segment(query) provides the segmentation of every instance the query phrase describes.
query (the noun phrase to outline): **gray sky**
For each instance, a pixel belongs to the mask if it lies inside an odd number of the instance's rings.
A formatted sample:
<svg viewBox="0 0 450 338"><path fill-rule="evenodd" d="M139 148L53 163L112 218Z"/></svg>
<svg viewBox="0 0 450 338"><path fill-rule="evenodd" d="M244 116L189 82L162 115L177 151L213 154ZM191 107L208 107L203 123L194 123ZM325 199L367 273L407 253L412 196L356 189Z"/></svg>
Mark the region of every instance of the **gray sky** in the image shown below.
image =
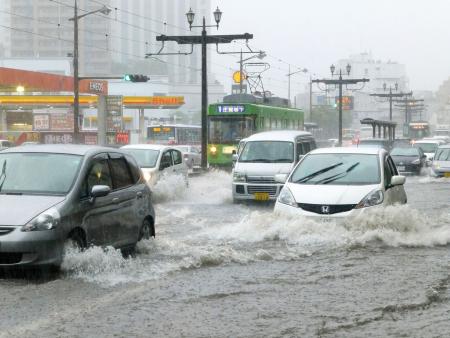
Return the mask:
<svg viewBox="0 0 450 338"><path fill-rule="evenodd" d="M390 60L405 64L411 87L417 90L426 89L437 90L440 84L450 76L450 0L378 0L374 1L362 0L280 0L276 1L262 0L217 0L212 2L214 9L217 4L224 13L219 34L229 34L249 32L255 34L251 45L263 49L271 55L298 66L305 67L322 76L329 76L329 65L337 60L358 52L372 52L374 59ZM287 91L287 80L285 76L287 65L272 58L267 58L274 68L266 76L268 84L277 95ZM221 81L227 81L227 75L230 71L222 67L234 65L236 60L225 56L214 56L214 67ZM293 84L293 90L298 91L307 78L297 75ZM242 45L234 44L227 48L234 49ZM225 82L227 91L231 83Z"/></svg>

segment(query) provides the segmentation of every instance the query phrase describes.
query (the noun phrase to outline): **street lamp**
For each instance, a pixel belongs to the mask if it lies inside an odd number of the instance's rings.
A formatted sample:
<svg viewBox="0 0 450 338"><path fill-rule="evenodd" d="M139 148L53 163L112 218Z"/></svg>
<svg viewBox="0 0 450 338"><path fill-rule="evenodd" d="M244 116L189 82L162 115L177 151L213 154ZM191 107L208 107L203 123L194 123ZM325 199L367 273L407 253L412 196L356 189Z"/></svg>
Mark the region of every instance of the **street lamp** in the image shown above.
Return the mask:
<svg viewBox="0 0 450 338"><path fill-rule="evenodd" d="M111 10L105 5L98 9L88 12L78 16L78 11L77 0L75 0L74 9L74 17L68 19L74 22L74 44L73 61L74 75L73 79L74 83L73 85L74 89L74 132L73 143L80 143L79 126L80 123L79 118L79 67L78 28L78 21L82 18L92 14L99 13L106 15L110 14Z"/></svg>
<svg viewBox="0 0 450 338"><path fill-rule="evenodd" d="M189 24L190 28L190 30L191 30L193 22L194 22L195 14L192 9L191 7L190 9L186 14L187 20Z"/></svg>
<svg viewBox="0 0 450 338"><path fill-rule="evenodd" d="M214 17L214 18L216 22L217 26L217 30L219 28L219 24L221 20L222 14L222 13L218 7L217 8L213 13Z"/></svg>
<svg viewBox="0 0 450 338"><path fill-rule="evenodd" d="M305 68L297 70L298 71L291 72L291 68L289 63L289 69L288 74L285 75L288 77L288 101L290 106L291 96L291 76L300 73L307 73L308 71L309 70Z"/></svg>

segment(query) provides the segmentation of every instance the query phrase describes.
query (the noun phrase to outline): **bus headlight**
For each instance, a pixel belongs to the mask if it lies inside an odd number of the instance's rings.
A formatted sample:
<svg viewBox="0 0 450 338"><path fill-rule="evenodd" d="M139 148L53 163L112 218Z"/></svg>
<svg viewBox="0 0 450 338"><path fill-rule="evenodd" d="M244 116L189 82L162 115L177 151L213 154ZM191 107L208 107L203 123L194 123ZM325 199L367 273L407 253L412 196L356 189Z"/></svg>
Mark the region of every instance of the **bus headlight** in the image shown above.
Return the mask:
<svg viewBox="0 0 450 338"><path fill-rule="evenodd" d="M217 147L215 146L211 146L210 149L210 151L212 155L216 155L217 153Z"/></svg>

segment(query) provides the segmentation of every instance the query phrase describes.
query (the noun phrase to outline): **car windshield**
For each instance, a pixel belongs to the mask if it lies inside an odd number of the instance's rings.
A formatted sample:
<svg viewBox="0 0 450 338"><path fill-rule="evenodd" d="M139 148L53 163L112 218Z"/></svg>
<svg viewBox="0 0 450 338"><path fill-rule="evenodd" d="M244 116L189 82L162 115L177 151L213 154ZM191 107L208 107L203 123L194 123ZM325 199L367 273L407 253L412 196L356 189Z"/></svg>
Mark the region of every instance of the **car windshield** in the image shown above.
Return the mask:
<svg viewBox="0 0 450 338"><path fill-rule="evenodd" d="M292 163L294 160L294 145L292 142L282 141L251 141L246 143L244 149L243 149L238 162L270 163Z"/></svg>
<svg viewBox="0 0 450 338"><path fill-rule="evenodd" d="M406 147L404 148L395 148L391 151L391 155L394 156L419 156L419 150L416 148L411 147L407 148Z"/></svg>
<svg viewBox="0 0 450 338"><path fill-rule="evenodd" d="M138 164L141 168L152 168L156 167L157 162L160 152L159 150L145 149L131 149L127 148L129 149L122 149L126 152L133 156L136 160Z"/></svg>
<svg viewBox="0 0 450 338"><path fill-rule="evenodd" d="M434 158L437 161L450 161L450 148L445 148L441 149L438 149Z"/></svg>
<svg viewBox="0 0 450 338"><path fill-rule="evenodd" d="M319 184L342 185L367 185L380 183L380 173L378 155L364 154L331 153L329 154L315 154L307 155L301 163L297 167L293 173L290 180L291 182L301 184Z"/></svg>
<svg viewBox="0 0 450 338"><path fill-rule="evenodd" d="M80 167L82 160L82 156L66 154L38 153L4 153L0 155L0 193L32 194L53 195L66 195L70 190Z"/></svg>
<svg viewBox="0 0 450 338"><path fill-rule="evenodd" d="M424 153L435 153L438 147L438 144L436 143L415 143L414 146L415 147L421 148Z"/></svg>

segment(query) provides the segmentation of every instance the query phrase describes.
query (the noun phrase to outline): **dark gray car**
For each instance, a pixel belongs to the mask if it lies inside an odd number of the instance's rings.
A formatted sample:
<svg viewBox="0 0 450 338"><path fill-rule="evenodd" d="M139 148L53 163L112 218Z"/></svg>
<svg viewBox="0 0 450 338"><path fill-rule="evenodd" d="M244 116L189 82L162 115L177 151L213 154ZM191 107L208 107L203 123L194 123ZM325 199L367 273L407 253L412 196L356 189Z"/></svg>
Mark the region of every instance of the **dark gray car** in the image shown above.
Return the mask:
<svg viewBox="0 0 450 338"><path fill-rule="evenodd" d="M129 155L117 149L89 146L67 145L35 145L8 149L0 153L0 267L21 266L59 266L62 262L64 247L68 242L73 242L80 247L86 247L91 245L108 246L124 249L132 249L141 238L149 238L155 235L155 217L151 199L151 193L135 160Z"/></svg>

